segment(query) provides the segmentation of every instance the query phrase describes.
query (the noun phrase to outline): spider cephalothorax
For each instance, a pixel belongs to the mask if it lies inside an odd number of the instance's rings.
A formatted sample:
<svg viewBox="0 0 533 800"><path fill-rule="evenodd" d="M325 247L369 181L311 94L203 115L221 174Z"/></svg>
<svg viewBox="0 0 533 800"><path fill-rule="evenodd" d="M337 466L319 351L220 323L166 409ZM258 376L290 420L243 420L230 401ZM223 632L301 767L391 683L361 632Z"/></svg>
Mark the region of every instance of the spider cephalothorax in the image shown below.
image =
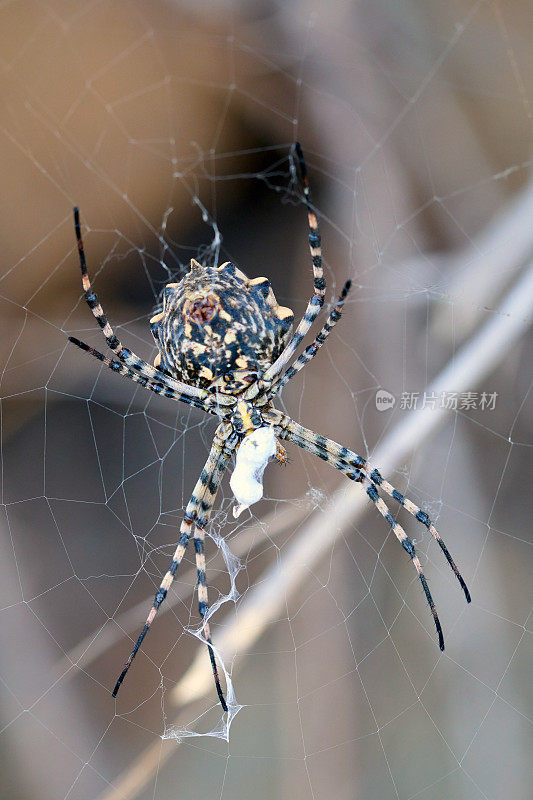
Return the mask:
<svg viewBox="0 0 533 800"><path fill-rule="evenodd" d="M150 320L151 330L159 349L155 364L184 382L212 392L238 393L258 379L281 353L292 328L293 314L289 308L278 305L268 279L263 277L250 279L229 261L217 268L205 267L193 259L190 270L180 283L169 283L163 291L163 310Z"/></svg>
<svg viewBox="0 0 533 800"><path fill-rule="evenodd" d="M309 240L315 288L296 330L290 335L293 318L291 310L278 306L267 278L250 279L229 262L217 268L203 267L193 259L190 272L178 283L166 285L162 311L151 319L151 328L159 350L154 367L120 344L91 286L84 255L78 209L73 210L85 298L117 360L108 357L73 337L68 338L114 371L160 395L189 404L219 417L221 421L216 431L209 456L184 513L178 542L169 568L159 586L145 624L112 692L115 697L125 676L175 578L189 542L193 537L197 571L199 610L219 698L224 711L227 707L220 683L210 635L204 544L205 532L221 479L233 454L237 453L237 464L230 483L239 504L234 513L239 514L262 496L262 473L269 459L286 460L285 450L278 440L291 442L326 461L352 481L362 484L369 498L410 557L419 578L436 627L440 649L444 650L444 639L436 609L414 545L382 499L380 490L390 496L426 527L437 542L470 603L469 591L440 535L425 512L397 490L361 457L346 447L300 425L274 407L273 402L288 382L313 359L338 321L351 283L347 281L327 320L313 342L288 366L323 306L325 291L321 245L317 218L311 203L305 163L300 146L296 142L293 151L299 166L309 225ZM294 157L291 153L291 174L296 175Z"/></svg>

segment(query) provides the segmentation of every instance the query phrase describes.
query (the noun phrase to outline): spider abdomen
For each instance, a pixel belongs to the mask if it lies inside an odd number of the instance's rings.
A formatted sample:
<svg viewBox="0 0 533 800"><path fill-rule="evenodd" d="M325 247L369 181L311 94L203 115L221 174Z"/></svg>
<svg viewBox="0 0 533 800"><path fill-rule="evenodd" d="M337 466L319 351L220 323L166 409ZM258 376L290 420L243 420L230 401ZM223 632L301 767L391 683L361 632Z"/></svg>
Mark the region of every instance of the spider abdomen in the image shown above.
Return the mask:
<svg viewBox="0 0 533 800"><path fill-rule="evenodd" d="M293 314L291 310L278 305L267 278L248 279L246 275L229 262L217 268L203 267L192 259L190 272L178 283L168 284L163 293L163 310L150 321L151 329L159 349L156 364L180 380L203 389L236 394L258 379L283 350L292 326Z"/></svg>

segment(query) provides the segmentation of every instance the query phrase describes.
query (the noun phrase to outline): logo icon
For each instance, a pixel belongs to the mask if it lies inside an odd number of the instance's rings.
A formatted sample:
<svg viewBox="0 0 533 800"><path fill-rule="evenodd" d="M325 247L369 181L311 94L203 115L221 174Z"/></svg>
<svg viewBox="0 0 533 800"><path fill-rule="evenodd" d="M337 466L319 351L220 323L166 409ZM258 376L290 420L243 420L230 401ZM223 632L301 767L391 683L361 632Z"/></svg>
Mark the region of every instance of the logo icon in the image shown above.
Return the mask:
<svg viewBox="0 0 533 800"><path fill-rule="evenodd" d="M375 400L376 407L378 411L386 411L393 408L395 404L396 400L395 396L389 392L383 389L379 389L376 393Z"/></svg>

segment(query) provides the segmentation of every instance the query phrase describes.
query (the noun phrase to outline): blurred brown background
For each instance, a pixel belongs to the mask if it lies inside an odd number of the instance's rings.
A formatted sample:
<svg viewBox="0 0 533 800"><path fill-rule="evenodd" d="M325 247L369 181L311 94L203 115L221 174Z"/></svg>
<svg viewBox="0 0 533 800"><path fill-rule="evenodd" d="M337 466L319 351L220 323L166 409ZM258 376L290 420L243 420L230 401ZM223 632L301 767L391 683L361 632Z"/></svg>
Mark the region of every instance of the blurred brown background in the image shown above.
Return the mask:
<svg viewBox="0 0 533 800"><path fill-rule="evenodd" d="M213 689L201 705L179 710L170 692L197 652L198 641L183 629L198 624L191 574L176 583L183 596L155 625L115 705L109 692L145 612L126 628L122 614L149 597L168 563L182 512L206 456L215 425L200 413L142 392L65 344L69 332L102 348L104 343L81 296L71 206L80 205L89 267L106 310L123 341L149 360L155 355L147 323L164 284L185 270L191 257L212 258L214 229L222 236L221 260L233 260L251 276L269 275L279 302L302 314L311 290L305 211L288 199L290 143L297 137L305 150L324 242L329 302L349 275L355 284L342 323L309 369L288 385L282 404L299 421L367 455L406 410L377 411L375 390L420 392L488 318L533 257L531 166L532 86L530 3L428 0L352 2L24 2L0 6L2 84L1 304L2 490L0 654L2 796L7 800L121 798L315 798L500 800L530 798L530 706L531 518L527 504L531 434L531 351L522 338L495 373L470 389L499 392L495 410L456 412L390 479L431 512L473 591L469 608L426 530L401 516L416 539L445 630L447 650L440 656L422 595L408 560L373 509L338 540L262 637L232 662L239 711L228 740L209 737L161 744L161 765L152 766L160 736L181 712L189 728L205 708L202 731L219 721ZM266 500L254 508L254 519L296 520L279 533L264 525L242 558L236 586L245 597L341 480L330 468L291 447L289 467L266 470ZM212 529L235 541L246 526L231 519L231 491L224 483ZM216 599L230 587L223 563L209 540L211 596ZM218 624L240 611L229 602L212 618L215 641ZM194 197L209 211L205 222Z"/></svg>

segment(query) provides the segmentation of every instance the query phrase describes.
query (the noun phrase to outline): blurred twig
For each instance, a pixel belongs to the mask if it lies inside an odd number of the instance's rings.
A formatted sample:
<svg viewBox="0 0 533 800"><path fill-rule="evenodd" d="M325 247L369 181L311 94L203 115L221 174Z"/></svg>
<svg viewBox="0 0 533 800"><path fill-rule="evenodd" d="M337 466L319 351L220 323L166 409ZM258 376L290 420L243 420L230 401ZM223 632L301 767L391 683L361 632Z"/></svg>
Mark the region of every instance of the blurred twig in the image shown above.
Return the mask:
<svg viewBox="0 0 533 800"><path fill-rule="evenodd" d="M356 522L367 506L366 494L356 485L343 484L333 495L326 509L328 524L324 525L324 514L316 512L299 535L245 597L238 608L237 621L224 625L217 633L217 648L227 659L238 650L242 657L284 607L286 602L324 554L345 531ZM533 306L533 262L485 325L452 358L450 362L427 388L426 392L439 394L453 386L454 391L471 389L498 365L512 346L529 328ZM373 455L372 462L378 465L384 474L390 473L404 458L442 424L449 412L446 408L433 409L425 407L412 412L385 437ZM137 762L118 776L113 785L101 795L100 800L133 800L176 747L163 746L159 741L144 751ZM173 700L183 705L198 700L211 690L211 674L203 647L193 663L170 695ZM177 728L182 726L185 715L182 711L176 722Z"/></svg>
<svg viewBox="0 0 533 800"><path fill-rule="evenodd" d="M356 521L368 503L365 492L354 484L340 487L334 494L324 511L329 522L326 527L321 513L317 513L257 585L243 600L238 608L238 621L217 631L217 646L225 658L231 658L236 651L242 654L263 632L267 624L279 614L286 602L323 554L346 529ZM452 387L459 392L472 388L499 363L513 342L522 335L533 320L530 316L533 312L533 263L503 302L496 315L465 345L427 388L428 395L438 395ZM390 473L405 457L442 424L449 411L444 408L425 407L411 413L385 437L373 453L371 462L386 474ZM174 689L171 699L180 704L196 699L204 694L210 686L211 675L202 653L198 653L196 659Z"/></svg>
<svg viewBox="0 0 533 800"><path fill-rule="evenodd" d="M533 180L530 180L523 190L505 206L472 242L468 248L452 257L447 256L451 278L446 292L453 300L453 328L449 323L450 317L447 305L440 305L435 313L430 334L447 341L452 330L456 341L462 341L474 328L483 312L484 307L492 306L514 275L517 269L530 258L533 251Z"/></svg>

